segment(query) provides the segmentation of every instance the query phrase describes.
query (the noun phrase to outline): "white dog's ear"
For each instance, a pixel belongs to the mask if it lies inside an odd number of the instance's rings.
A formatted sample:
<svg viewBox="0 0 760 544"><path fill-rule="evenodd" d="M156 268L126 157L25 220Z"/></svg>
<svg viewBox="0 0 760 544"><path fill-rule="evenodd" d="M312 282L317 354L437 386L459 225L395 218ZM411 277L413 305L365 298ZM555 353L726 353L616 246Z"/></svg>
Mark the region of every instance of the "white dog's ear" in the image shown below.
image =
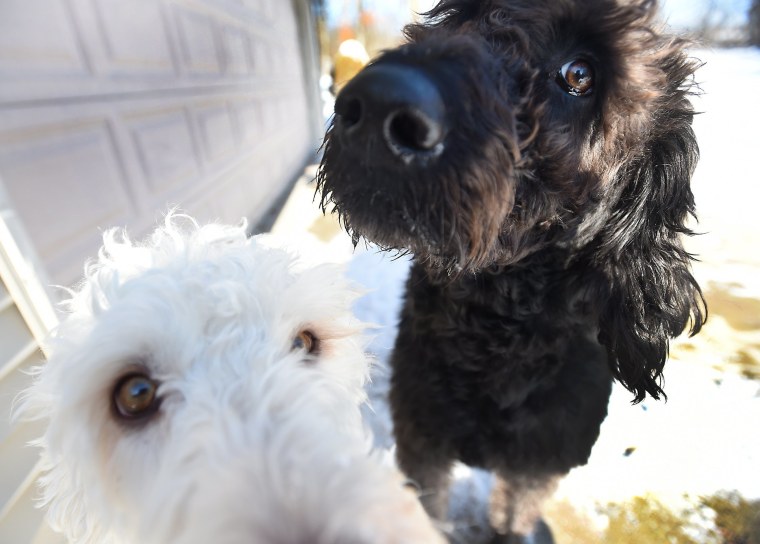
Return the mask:
<svg viewBox="0 0 760 544"><path fill-rule="evenodd" d="M45 434L30 443L30 447L38 448L41 474L37 481L39 492L37 496L37 506L45 509L45 516L48 523L53 529L65 535L68 541L84 544L100 544L107 541L107 535L100 530L93 521L92 513L98 510L98 505L89 504L81 474L75 472L56 443L62 440L77 440L71 434L76 431L76 424L69 430L61 428L61 422L53 421L60 415L58 394L54 388L63 384L57 373L64 362L55 360L55 355L52 360L33 369L34 381L32 385L21 393L15 401L12 416L14 420L46 425Z"/></svg>
<svg viewBox="0 0 760 544"><path fill-rule="evenodd" d="M46 519L51 528L63 534L69 542L81 544L100 544L104 542L110 542L109 536L105 533L94 523L92 514L103 507L103 503L96 505L89 502L86 494L82 491L83 485L76 474L73 474L59 462L47 459L45 471L38 481L42 492L42 497L39 504L46 509ZM42 460L49 456L45 453Z"/></svg>

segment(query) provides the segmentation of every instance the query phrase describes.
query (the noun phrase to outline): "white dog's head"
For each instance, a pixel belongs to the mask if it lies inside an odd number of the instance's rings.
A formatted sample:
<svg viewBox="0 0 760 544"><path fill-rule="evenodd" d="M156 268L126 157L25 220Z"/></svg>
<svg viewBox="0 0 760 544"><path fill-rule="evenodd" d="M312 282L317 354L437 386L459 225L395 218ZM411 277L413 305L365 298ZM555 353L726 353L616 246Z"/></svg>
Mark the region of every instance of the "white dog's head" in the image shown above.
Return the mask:
<svg viewBox="0 0 760 544"><path fill-rule="evenodd" d="M246 238L243 227L203 226L174 215L141 246L115 231L106 232L98 261L88 267L85 281L68 303L69 314L53 337L50 359L22 400L21 413L49 422L41 443L46 469L42 485L51 523L76 543L118 543L331 544L423 542L438 541L411 492L402 489L398 473L372 459L359 412L368 370L358 325L349 312L355 293L346 285L339 270L327 265L295 272L293 259L285 252Z"/></svg>

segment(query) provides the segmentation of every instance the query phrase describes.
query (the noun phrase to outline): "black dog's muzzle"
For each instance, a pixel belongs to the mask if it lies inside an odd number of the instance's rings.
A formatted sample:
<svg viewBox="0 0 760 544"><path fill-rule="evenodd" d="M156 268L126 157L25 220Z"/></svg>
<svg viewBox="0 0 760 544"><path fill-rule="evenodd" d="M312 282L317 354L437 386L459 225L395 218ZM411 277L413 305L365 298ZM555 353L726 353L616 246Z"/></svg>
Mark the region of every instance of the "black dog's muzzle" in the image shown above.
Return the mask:
<svg viewBox="0 0 760 544"><path fill-rule="evenodd" d="M396 63L380 63L369 66L348 83L336 99L334 129L346 148L363 149L372 138L378 138L383 141L393 156L408 164L417 159L437 156L442 153L447 130L445 104L435 82L422 71L415 67Z"/></svg>

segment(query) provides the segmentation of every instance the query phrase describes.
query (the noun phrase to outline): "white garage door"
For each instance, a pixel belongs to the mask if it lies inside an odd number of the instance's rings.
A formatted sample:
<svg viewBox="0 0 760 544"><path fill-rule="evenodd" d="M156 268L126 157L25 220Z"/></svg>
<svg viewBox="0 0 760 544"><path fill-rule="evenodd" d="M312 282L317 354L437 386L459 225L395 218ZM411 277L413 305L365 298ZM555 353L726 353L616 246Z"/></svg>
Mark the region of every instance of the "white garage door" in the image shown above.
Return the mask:
<svg viewBox="0 0 760 544"><path fill-rule="evenodd" d="M296 12L304 13L306 1L274 0L0 0L0 178L52 281L66 286L80 277L83 260L98 248L98 228L126 224L135 232L145 232L169 205L178 205L203 220L218 219L235 222L244 216L255 222L314 152L319 142L304 72L313 69L301 53L304 41L310 40Z"/></svg>

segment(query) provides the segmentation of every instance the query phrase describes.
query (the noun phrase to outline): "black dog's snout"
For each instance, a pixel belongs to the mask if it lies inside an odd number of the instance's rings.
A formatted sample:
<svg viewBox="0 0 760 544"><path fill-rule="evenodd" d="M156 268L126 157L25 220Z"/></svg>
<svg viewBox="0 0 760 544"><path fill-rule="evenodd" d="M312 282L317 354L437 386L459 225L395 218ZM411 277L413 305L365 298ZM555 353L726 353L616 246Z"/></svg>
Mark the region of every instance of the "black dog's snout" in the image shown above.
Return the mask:
<svg viewBox="0 0 760 544"><path fill-rule="evenodd" d="M412 159L415 155L441 151L446 131L445 122L445 105L436 84L425 74L414 67L396 64L377 64L368 67L349 82L337 98L335 106L335 127L347 136L345 145L362 147L371 136L376 135L381 137L393 154L404 159Z"/></svg>

